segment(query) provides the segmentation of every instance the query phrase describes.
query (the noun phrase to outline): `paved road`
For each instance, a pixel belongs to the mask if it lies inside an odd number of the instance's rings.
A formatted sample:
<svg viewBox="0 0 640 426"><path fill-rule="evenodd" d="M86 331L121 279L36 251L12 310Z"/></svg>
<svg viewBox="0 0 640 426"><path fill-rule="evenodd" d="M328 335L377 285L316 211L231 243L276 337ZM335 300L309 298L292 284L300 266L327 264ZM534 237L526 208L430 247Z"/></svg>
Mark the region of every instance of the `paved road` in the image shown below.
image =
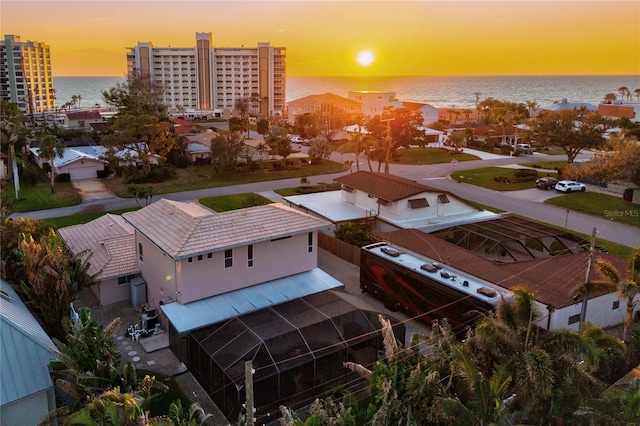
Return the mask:
<svg viewBox="0 0 640 426"><path fill-rule="evenodd" d="M495 191L450 180L447 176L454 170L450 164L424 165L425 166L391 164L389 173L407 178L437 189L450 192L464 199L488 205L513 213L589 235L596 226L599 238L632 247L640 246L640 206L637 211L639 227L636 227L542 203L540 198L545 198L547 193L532 188L528 193L519 191L513 194ZM165 198L177 201L192 201L203 197L250 192L268 192L277 189L299 186L299 178L189 191L153 197L154 201L160 198ZM63 208L19 214L13 214L13 218L24 216L39 219L67 216L80 213L105 211L133 207L137 205L135 200L115 197ZM542 161L556 158L539 154L528 157L505 157L463 162L458 162L455 170L469 170L481 167L510 165L538 159ZM314 176L309 178L311 184L330 182L335 178L350 172L344 172L328 175ZM331 157L332 161L343 162L356 159L352 154L340 154L334 152ZM360 170L369 170L365 158L360 158ZM585 153L578 158L588 159L591 154ZM373 170L377 172L377 163L373 163ZM302 152L308 148L297 146Z"/></svg>

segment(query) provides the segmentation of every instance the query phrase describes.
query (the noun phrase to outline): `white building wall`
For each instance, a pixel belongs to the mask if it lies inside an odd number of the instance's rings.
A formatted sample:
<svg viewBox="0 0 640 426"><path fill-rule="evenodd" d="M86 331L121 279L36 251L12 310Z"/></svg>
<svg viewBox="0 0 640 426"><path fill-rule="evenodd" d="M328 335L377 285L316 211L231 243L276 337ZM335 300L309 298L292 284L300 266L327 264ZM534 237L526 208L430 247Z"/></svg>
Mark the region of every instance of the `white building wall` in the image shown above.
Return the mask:
<svg viewBox="0 0 640 426"><path fill-rule="evenodd" d="M181 303L188 303L280 278L311 270L317 266L317 233L313 232L313 250L308 251L308 232L283 239L258 243L253 245L253 266L248 266L248 247L244 246L233 248L233 266L225 269L225 250L213 252L210 260L206 253L202 255L202 259L198 261L198 256L193 256L191 263L186 259L180 259L179 266L178 289Z"/></svg>
<svg viewBox="0 0 640 426"><path fill-rule="evenodd" d="M382 114L385 108L398 108L402 107L402 102L397 99L395 92L358 91L350 91L348 98L360 102L362 106L361 112L366 116L373 117Z"/></svg>
<svg viewBox="0 0 640 426"><path fill-rule="evenodd" d="M586 321L590 322L597 326L604 328L612 327L623 323L626 310L626 305L625 301L620 299L618 293L610 293L598 297L589 299L587 304ZM579 331L579 321L568 324L571 317L575 318L580 315L582 307L582 302L578 301L577 303L558 309L551 314L550 329L570 329L575 331ZM546 318L541 325L546 329ZM614 307L614 302L618 302L618 306ZM640 308L636 306L636 313Z"/></svg>

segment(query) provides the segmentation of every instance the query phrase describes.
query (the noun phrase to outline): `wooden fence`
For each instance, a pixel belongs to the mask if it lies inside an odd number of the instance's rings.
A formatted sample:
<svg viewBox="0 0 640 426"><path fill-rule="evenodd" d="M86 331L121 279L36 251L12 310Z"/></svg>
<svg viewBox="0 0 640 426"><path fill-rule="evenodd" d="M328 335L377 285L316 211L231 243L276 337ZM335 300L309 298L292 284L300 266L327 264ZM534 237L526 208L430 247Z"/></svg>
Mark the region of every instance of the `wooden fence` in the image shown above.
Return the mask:
<svg viewBox="0 0 640 426"><path fill-rule="evenodd" d="M342 241L323 233L319 232L318 235L318 246L334 255L339 257L344 260L356 265L360 266L360 248Z"/></svg>

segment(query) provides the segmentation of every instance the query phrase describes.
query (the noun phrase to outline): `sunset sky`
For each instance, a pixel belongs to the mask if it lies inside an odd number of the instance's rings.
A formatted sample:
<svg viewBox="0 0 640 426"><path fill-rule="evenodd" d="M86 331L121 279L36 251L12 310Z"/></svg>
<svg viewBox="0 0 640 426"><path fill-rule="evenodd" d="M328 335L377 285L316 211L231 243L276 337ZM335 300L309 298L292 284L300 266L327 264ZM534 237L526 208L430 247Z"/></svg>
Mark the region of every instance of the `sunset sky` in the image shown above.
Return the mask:
<svg viewBox="0 0 640 426"><path fill-rule="evenodd" d="M0 0L2 34L20 35L23 41L32 40L45 42L51 47L53 76L123 76L126 72L126 48L150 40L155 46L194 47L196 32L213 32L214 47L255 47L259 41L287 48L287 75L293 76L428 75L519 75L640 74L640 2L636 0L618 1L523 1L513 0L491 1L480 0L470 1L345 1L335 0L313 1L165 1L161 0L129 1L100 0L64 1ZM364 51L371 52L363 63L359 63L356 57Z"/></svg>

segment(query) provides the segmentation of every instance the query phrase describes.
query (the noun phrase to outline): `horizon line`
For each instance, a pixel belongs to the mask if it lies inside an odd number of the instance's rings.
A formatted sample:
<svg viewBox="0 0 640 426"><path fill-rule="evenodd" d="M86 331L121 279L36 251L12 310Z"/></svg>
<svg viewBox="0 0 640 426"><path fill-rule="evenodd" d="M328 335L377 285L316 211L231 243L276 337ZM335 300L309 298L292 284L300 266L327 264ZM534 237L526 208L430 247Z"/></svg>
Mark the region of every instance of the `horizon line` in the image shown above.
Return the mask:
<svg viewBox="0 0 640 426"><path fill-rule="evenodd" d="M640 77L640 73L636 74L397 74L375 75L292 75L284 78L369 78L392 77L566 77L589 76L631 77ZM127 78L127 75L54 75L53 78L62 77L86 78L91 77L116 78Z"/></svg>

